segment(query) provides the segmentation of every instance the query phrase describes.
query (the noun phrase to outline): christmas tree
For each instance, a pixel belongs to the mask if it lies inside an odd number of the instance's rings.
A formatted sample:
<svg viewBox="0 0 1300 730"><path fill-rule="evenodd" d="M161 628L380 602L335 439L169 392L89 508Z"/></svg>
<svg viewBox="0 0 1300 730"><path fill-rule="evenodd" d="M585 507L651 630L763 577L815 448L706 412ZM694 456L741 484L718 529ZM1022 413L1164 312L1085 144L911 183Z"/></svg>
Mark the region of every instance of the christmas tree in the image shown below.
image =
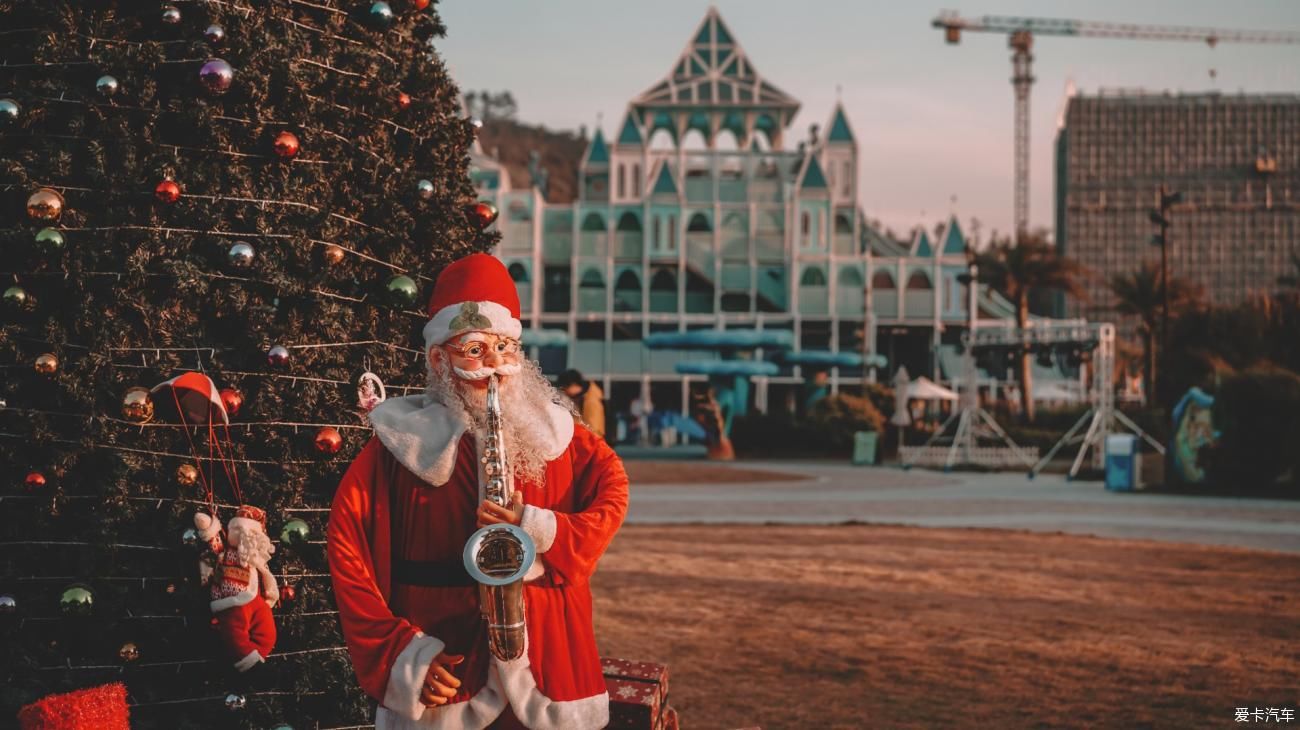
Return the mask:
<svg viewBox="0 0 1300 730"><path fill-rule="evenodd" d="M341 472L371 436L358 403L358 379L370 370L396 395L424 388L423 303L441 266L469 252L491 248L493 208L475 202L466 167L474 129L435 50L444 28L426 0L178 0L172 5L121 0L0 0L0 236L6 292L0 330L0 457L5 481L0 491L0 726L12 724L19 707L51 694L118 681L126 683L133 727L353 727L370 723L370 703L357 688L337 622L324 553L324 525ZM279 587L274 652L244 673L234 668L199 569L215 560L194 515L212 513L227 526L241 504L265 509L265 530L277 547L268 567Z"/></svg>

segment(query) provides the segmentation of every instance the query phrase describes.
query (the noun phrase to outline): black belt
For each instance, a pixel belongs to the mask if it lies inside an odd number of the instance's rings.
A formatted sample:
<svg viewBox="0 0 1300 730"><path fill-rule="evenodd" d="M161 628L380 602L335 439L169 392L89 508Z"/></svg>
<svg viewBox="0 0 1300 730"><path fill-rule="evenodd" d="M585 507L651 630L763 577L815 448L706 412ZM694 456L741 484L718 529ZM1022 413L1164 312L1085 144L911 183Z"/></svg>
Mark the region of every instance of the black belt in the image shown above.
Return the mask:
<svg viewBox="0 0 1300 730"><path fill-rule="evenodd" d="M465 587L479 585L468 573L462 561L449 562L441 561L425 561L394 559L391 564L393 582L407 585L425 587Z"/></svg>

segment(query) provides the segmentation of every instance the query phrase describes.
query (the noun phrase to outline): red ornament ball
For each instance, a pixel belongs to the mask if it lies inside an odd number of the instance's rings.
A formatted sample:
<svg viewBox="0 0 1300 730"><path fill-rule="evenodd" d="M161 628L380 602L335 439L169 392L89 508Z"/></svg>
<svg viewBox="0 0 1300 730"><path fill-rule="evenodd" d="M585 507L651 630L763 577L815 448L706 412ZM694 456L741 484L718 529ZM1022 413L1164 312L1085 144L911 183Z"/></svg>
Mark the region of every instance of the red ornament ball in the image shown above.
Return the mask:
<svg viewBox="0 0 1300 730"><path fill-rule="evenodd" d="M326 426L319 429L316 434L314 442L317 450L322 453L329 454L334 454L341 450L343 443L342 437L336 429L332 427Z"/></svg>
<svg viewBox="0 0 1300 730"><path fill-rule="evenodd" d="M430 4L430 0L410 0L410 4L413 10L419 11L428 8Z"/></svg>
<svg viewBox="0 0 1300 730"><path fill-rule="evenodd" d="M293 602L296 598L296 588L291 584L285 584L280 590L280 603L287 604Z"/></svg>
<svg viewBox="0 0 1300 730"><path fill-rule="evenodd" d="M300 150L300 143L298 137L291 132L283 131L278 134L274 140L273 147L275 154L282 159L292 159L296 157Z"/></svg>
<svg viewBox="0 0 1300 730"><path fill-rule="evenodd" d="M45 486L47 481L45 476L41 472L35 471L27 473L25 480L26 487L30 489L37 489Z"/></svg>
<svg viewBox="0 0 1300 730"><path fill-rule="evenodd" d="M181 196L181 188L178 183L170 179L165 179L157 184L154 191L155 197L158 201L167 204L173 204L177 202Z"/></svg>
<svg viewBox="0 0 1300 730"><path fill-rule="evenodd" d="M411 104L411 98L406 92L398 92L396 99L396 103L399 109L407 109Z"/></svg>
<svg viewBox="0 0 1300 730"><path fill-rule="evenodd" d="M480 230L484 230L494 222L498 216L498 209L492 203L485 201L479 201L467 207L467 213L470 219Z"/></svg>
<svg viewBox="0 0 1300 730"><path fill-rule="evenodd" d="M235 416L242 405L243 400L242 395L238 390L231 388L223 388L219 394L223 405L228 416Z"/></svg>
<svg viewBox="0 0 1300 730"><path fill-rule="evenodd" d="M268 351L267 355L269 364L276 367L282 367L288 364L290 358L290 354L287 348L281 345L275 345Z"/></svg>

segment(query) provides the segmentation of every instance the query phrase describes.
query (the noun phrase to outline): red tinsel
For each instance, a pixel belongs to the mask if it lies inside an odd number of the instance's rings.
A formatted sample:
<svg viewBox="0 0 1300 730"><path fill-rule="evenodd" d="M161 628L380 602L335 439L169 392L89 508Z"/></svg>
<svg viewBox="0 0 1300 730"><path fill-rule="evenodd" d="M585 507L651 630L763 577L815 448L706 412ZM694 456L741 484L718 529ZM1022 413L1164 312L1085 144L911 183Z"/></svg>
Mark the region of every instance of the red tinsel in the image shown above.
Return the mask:
<svg viewBox="0 0 1300 730"><path fill-rule="evenodd" d="M21 730L129 730L129 716L126 686L120 682L46 697L22 708L19 714Z"/></svg>

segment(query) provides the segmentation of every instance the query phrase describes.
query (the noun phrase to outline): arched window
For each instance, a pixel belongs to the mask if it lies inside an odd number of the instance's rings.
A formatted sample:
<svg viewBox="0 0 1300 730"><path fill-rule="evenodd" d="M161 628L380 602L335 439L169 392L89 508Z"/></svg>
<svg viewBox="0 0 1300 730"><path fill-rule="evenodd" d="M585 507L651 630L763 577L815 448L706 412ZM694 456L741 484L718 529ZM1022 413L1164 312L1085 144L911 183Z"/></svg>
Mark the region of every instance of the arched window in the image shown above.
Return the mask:
<svg viewBox="0 0 1300 730"><path fill-rule="evenodd" d="M801 277L800 286L826 286L827 282L825 274L819 267L810 267L805 269Z"/></svg>
<svg viewBox="0 0 1300 730"><path fill-rule="evenodd" d="M602 232L606 230L606 224L604 219L599 213L591 212L584 218L581 229L582 231L593 232Z"/></svg>
<svg viewBox="0 0 1300 730"><path fill-rule="evenodd" d="M858 288L862 287L864 283L861 272L856 266L847 266L841 268L838 276L838 284L842 287L849 287Z"/></svg>
<svg viewBox="0 0 1300 730"><path fill-rule="evenodd" d="M888 270L881 269L876 271L873 275L871 281L871 285L873 289L896 289L895 280Z"/></svg>
<svg viewBox="0 0 1300 730"><path fill-rule="evenodd" d="M838 234L851 234L853 229L852 222L848 214L841 212L836 215L835 222L835 232Z"/></svg>
<svg viewBox="0 0 1300 730"><path fill-rule="evenodd" d="M508 265L508 271L513 281L519 284L525 284L529 282L528 272L526 267L522 263L516 262Z"/></svg>
<svg viewBox="0 0 1300 730"><path fill-rule="evenodd" d="M906 285L906 290L931 290L933 287L929 276L922 271L916 271L909 276Z"/></svg>
<svg viewBox="0 0 1300 730"><path fill-rule="evenodd" d="M642 227L639 216L635 213L631 211L626 211L620 217L616 225L616 230L622 232L642 232Z"/></svg>
<svg viewBox="0 0 1300 730"><path fill-rule="evenodd" d="M620 199L626 196L625 165L619 163L617 170L617 195Z"/></svg>
<svg viewBox="0 0 1300 730"><path fill-rule="evenodd" d="M585 270L580 280L580 288L603 288L604 284L603 277L600 271L593 267Z"/></svg>
<svg viewBox="0 0 1300 730"><path fill-rule="evenodd" d="M641 194L640 182L641 184L641 171L639 163L634 163L631 168L631 195L638 198Z"/></svg>
<svg viewBox="0 0 1300 730"><path fill-rule="evenodd" d="M811 233L811 216L809 212L805 211L801 215L801 233L805 242L807 241Z"/></svg>
<svg viewBox="0 0 1300 730"><path fill-rule="evenodd" d="M650 287L650 312L676 312L678 308L677 303L677 277L672 269L663 268L656 271L651 278Z"/></svg>
<svg viewBox="0 0 1300 730"><path fill-rule="evenodd" d="M667 269L661 269L655 272L651 280L650 288L652 292L661 292L670 291L675 293L677 289L676 277L672 271Z"/></svg>
<svg viewBox="0 0 1300 730"><path fill-rule="evenodd" d="M688 225L688 232L710 232L712 228L708 218L703 212L696 212L690 219Z"/></svg>
<svg viewBox="0 0 1300 730"><path fill-rule="evenodd" d="M625 270L617 277L614 292L614 303L615 311L640 311L642 307L642 295L640 279L633 270Z"/></svg>

